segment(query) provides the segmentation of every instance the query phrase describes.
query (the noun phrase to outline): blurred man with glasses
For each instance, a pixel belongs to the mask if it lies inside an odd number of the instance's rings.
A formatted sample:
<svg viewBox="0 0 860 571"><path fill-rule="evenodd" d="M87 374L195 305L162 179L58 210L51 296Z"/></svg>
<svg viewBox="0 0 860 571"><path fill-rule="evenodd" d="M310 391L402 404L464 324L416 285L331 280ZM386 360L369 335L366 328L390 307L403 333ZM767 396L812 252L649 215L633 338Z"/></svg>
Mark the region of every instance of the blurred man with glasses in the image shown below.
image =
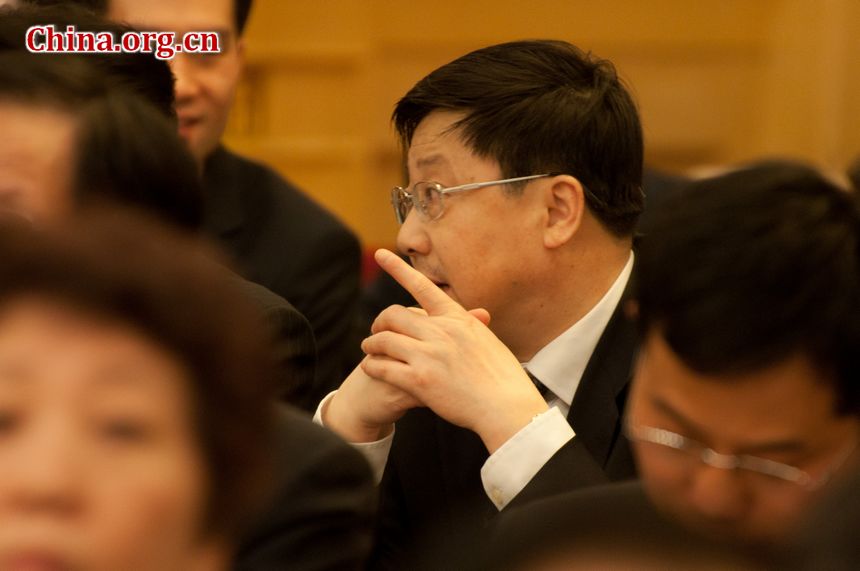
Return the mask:
<svg viewBox="0 0 860 571"><path fill-rule="evenodd" d="M521 41L479 49L440 68L417 83L397 104L393 119L404 147L409 183L392 191L395 214L402 224L397 241L399 250L410 257L414 269L390 252L380 251L376 260L416 298L424 310L392 306L379 315L362 347L367 357L334 394L323 401L316 418L365 451L381 478L381 520L377 565L406 568L395 563L402 550L440 525L450 538L483 525L487 518L510 504L578 487L634 476L632 458L620 424L635 347L635 332L619 308L633 265L632 234L642 208L642 135L637 109L611 64L560 41Z"/></svg>
<svg viewBox="0 0 860 571"><path fill-rule="evenodd" d="M665 202L637 253L635 302L629 307L637 315L642 342L625 421L642 480L641 485L620 485L552 498L511 514L504 538L516 537L534 522L566 530L581 524L581 509L595 493L615 502L624 497L631 510L640 513L650 505L661 515L710 537L763 546L784 543L824 491L858 466L860 435L860 213L856 198L805 167L779 163L753 167L696 183Z"/></svg>
<svg viewBox="0 0 860 571"><path fill-rule="evenodd" d="M860 428L860 357L860 216L855 198L804 167L777 164L748 169L694 185L655 216L655 227L640 249L637 300L643 347L631 395L627 427L635 449L645 489L658 507L699 529L755 541L778 539L791 528L823 485L854 462Z"/></svg>

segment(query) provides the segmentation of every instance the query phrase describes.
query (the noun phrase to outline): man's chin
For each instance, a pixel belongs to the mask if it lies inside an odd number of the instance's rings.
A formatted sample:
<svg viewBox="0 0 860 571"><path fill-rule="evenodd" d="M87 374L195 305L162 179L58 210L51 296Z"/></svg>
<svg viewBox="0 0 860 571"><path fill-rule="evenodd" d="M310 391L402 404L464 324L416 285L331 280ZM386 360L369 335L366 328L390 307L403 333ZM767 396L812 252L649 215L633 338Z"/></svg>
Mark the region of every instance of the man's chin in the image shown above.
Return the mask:
<svg viewBox="0 0 860 571"><path fill-rule="evenodd" d="M195 128L185 131L180 131L180 137L183 141L198 165L203 165L206 159L219 146L217 141L213 144L204 142Z"/></svg>

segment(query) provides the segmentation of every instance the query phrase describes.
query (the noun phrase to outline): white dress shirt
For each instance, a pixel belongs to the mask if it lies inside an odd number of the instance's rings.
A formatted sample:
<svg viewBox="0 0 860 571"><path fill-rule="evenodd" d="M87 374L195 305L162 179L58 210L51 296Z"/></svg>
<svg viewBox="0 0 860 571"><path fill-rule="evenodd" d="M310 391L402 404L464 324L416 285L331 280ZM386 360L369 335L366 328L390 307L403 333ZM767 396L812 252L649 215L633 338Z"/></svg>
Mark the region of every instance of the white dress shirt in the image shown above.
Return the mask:
<svg viewBox="0 0 860 571"><path fill-rule="evenodd" d="M481 478L487 495L499 510L503 509L531 480L556 452L576 435L566 417L590 357L620 301L632 272L634 256L631 251L629 259L611 287L590 311L568 329L536 353L532 359L522 365L551 391L546 396L549 410L539 415L506 442L488 458L481 470ZM393 439L393 433L378 441L367 443L352 443L368 460L379 482L385 467ZM322 400L314 416L314 421L322 425L322 412L333 395L334 391Z"/></svg>

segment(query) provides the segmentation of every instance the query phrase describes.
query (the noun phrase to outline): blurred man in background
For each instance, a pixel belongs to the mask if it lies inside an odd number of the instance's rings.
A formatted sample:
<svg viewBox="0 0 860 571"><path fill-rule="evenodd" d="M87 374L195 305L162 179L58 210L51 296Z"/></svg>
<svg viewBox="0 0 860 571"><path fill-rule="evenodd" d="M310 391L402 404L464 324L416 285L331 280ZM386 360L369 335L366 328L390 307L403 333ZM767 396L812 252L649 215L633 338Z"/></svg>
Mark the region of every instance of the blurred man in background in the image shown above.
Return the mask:
<svg viewBox="0 0 860 571"><path fill-rule="evenodd" d="M853 463L860 437L860 359L856 350L860 340L860 219L855 198L806 167L776 164L748 169L694 184L655 215L655 231L642 244L637 284L639 321L644 341L628 412L628 433L635 443L639 468L646 491L660 509L695 528L748 541L777 541L784 537L827 481Z"/></svg>
<svg viewBox="0 0 860 571"><path fill-rule="evenodd" d="M214 31L220 33L221 54L177 54L170 64L176 77L176 104L180 135L186 140L204 176L204 230L219 241L234 258L244 276L286 298L308 318L314 330L318 352L317 385L303 406L309 409L340 382L357 361L356 333L359 297L360 249L356 237L335 217L268 167L237 156L220 144L242 70L244 58L244 31L252 1L246 0L108 0L108 14L112 19L128 23L141 30L165 30L181 34L192 31Z"/></svg>

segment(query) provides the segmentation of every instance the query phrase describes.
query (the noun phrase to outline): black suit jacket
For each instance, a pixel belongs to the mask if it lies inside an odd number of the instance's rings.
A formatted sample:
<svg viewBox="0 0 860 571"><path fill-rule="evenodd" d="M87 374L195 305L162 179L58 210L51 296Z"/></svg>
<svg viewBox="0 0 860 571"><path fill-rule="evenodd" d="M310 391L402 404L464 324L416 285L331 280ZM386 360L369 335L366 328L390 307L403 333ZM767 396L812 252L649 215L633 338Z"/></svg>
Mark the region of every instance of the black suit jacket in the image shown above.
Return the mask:
<svg viewBox="0 0 860 571"><path fill-rule="evenodd" d="M378 568L399 568L417 539L433 531L442 543L456 542L456 536L480 529L487 520L497 514L497 510L486 496L480 476L480 470L489 454L475 433L448 423L427 409L416 409L409 412L398 422L391 451L381 485L380 524L373 564ZM623 435L621 420L637 346L636 332L619 306L610 320L589 361L567 417L577 435L553 456L509 505L516 506L544 497L587 486L635 477L635 469L628 442Z"/></svg>
<svg viewBox="0 0 860 571"><path fill-rule="evenodd" d="M337 387L359 359L357 328L359 296L360 247L356 236L331 214L269 168L219 148L207 159L204 170L204 231L218 240L235 261L243 277L262 285L292 303L310 321L316 340L318 359L315 383L293 399L292 403L311 412L325 394Z"/></svg>
<svg viewBox="0 0 860 571"><path fill-rule="evenodd" d="M629 542L639 540L648 535L671 533L677 529L660 516L648 500L638 481L595 486L545 498L517 507L506 509L485 529L478 533L461 534L456 543L445 542L436 544L433 549L423 549L409 566L417 571L444 569L457 569L461 571L483 571L489 569L496 571L523 570L541 567L539 563L556 554L573 554L572 560L596 550L608 558L612 558ZM584 562L577 569L589 567Z"/></svg>
<svg viewBox="0 0 860 571"><path fill-rule="evenodd" d="M363 569L372 544L373 525L377 502L377 492L370 469L363 457L349 445L296 410L278 405L275 456L275 472L276 491L266 510L241 541L233 567L237 571L345 571Z"/></svg>
<svg viewBox="0 0 860 571"><path fill-rule="evenodd" d="M312 329L306 318L286 300L262 286L236 276L237 287L259 308L266 323L271 329L276 370L276 387L279 398L288 402L302 401L307 395L307 391L315 385L316 347Z"/></svg>

